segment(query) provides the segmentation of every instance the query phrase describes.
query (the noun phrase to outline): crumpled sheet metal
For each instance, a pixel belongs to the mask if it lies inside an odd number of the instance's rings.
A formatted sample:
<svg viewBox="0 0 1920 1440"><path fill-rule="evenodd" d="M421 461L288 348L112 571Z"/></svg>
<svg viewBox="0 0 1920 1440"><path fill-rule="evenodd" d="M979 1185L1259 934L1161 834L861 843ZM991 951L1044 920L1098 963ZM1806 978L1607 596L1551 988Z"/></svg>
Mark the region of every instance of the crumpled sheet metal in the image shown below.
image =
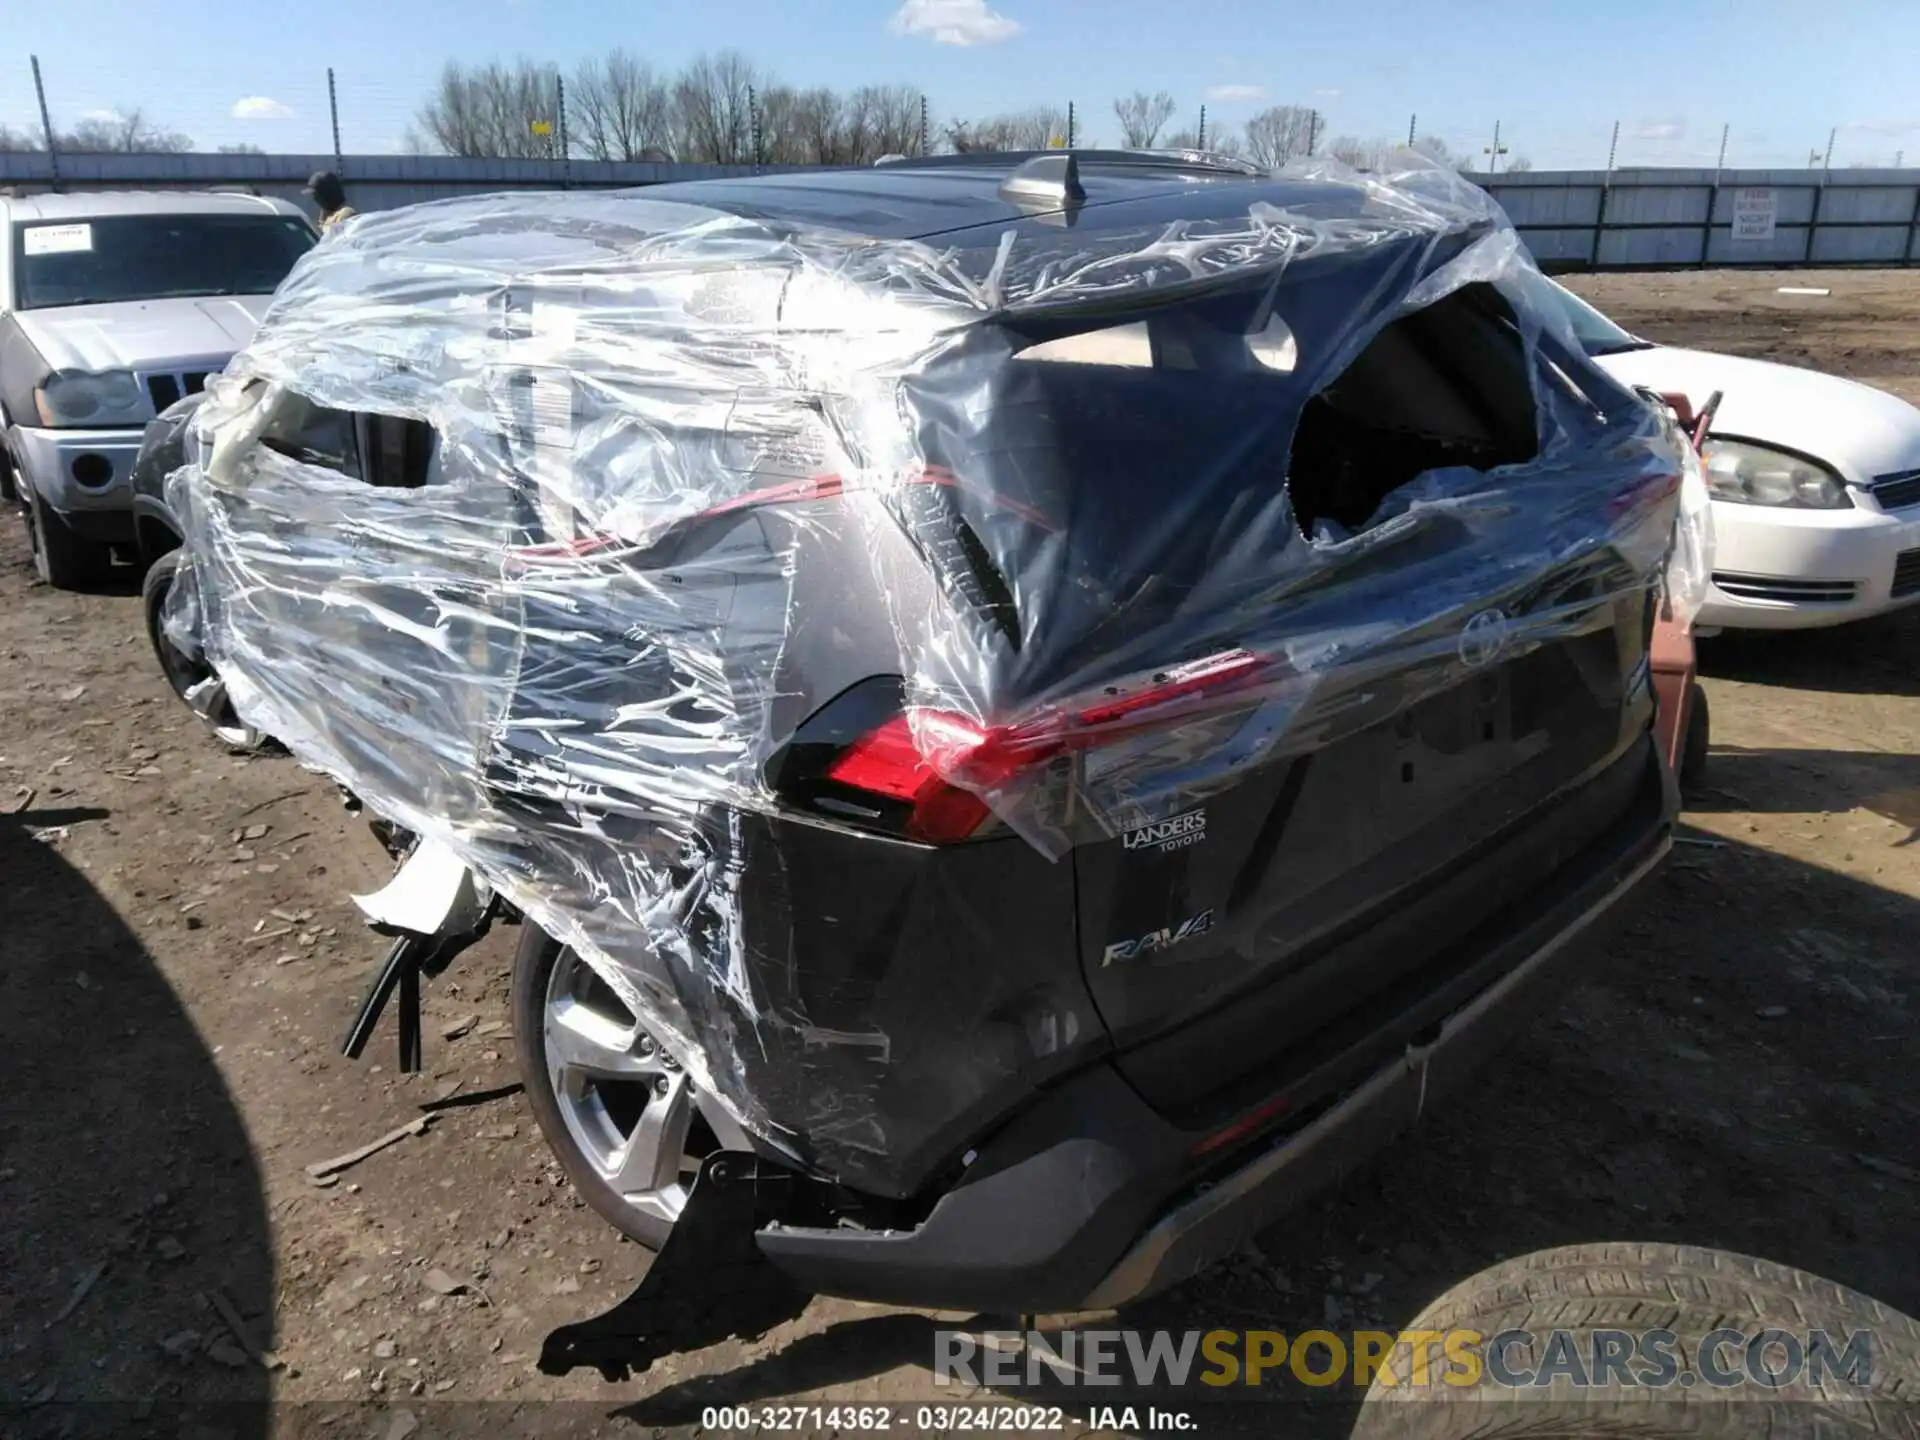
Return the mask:
<svg viewBox="0 0 1920 1440"><path fill-rule="evenodd" d="M1341 185L1337 205L1250 203L1212 186L1196 219L1115 236L1028 218L989 235L922 243L794 228L644 193L482 196L369 215L304 258L197 418L197 459L168 483L186 527L205 646L241 715L356 791L372 809L451 847L595 969L741 1123L765 1139L880 1190L902 1185L889 1036L832 1029L766 981L781 957L752 952L742 920L749 822L778 808L763 769L795 722L781 664L795 637L795 568L829 529L869 558L923 755L1047 855L1186 806L1279 755L1312 748L1461 680L1475 666L1599 626L1608 603L1659 583L1674 527L1675 439L1646 408L1588 400L1595 381L1560 319L1527 301L1524 250L1486 195L1438 168L1365 178L1325 165L1287 178ZM1397 489L1359 533L1298 533L1283 477L1299 408L1397 317L1483 281L1511 306L1534 374L1539 458L1489 472L1443 467ZM1020 358L1042 338L1215 299L1251 333L1281 314L1295 352L1284 367L1251 367L1270 402L1193 414L1189 470L1152 481L1151 504L1115 522L1097 489L1060 487L1052 460L994 427L1046 404L1055 371ZM900 582L920 501L934 487L969 522L1009 592L1014 628L987 624L954 585ZM338 471L314 407L425 420L439 438L424 486L377 489ZM1179 724L1102 719L1094 700L1227 655L1235 684L1183 699ZM987 769L952 745L954 718L1017 746L1043 734L1069 762ZM1179 573L1179 594L1150 594L1153 576ZM779 522L750 497L777 487Z"/></svg>

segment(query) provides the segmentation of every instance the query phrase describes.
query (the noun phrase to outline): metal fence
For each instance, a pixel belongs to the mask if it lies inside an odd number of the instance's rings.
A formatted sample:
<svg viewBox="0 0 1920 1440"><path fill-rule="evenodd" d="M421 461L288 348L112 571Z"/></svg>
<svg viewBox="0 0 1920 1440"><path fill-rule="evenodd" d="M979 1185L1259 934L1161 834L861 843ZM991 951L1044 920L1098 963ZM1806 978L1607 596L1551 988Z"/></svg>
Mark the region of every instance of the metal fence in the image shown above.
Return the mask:
<svg viewBox="0 0 1920 1440"><path fill-rule="evenodd" d="M1788 267L1810 265L1902 266L1914 264L1920 220L1920 169L1820 169L1714 170L1640 169L1609 172L1538 172L1475 178L1496 196L1540 264L1549 269L1620 269L1725 266Z"/></svg>
<svg viewBox="0 0 1920 1440"><path fill-rule="evenodd" d="M1539 261L1548 269L1678 268L1699 266L1912 265L1920 253L1920 169L1622 170L1472 176L1496 196ZM790 168L685 163L348 155L338 162L356 209L375 210L457 195L516 189L628 187ZM63 189L246 187L299 201L301 185L313 171L337 165L332 155L185 154L62 154L57 178ZM57 177L45 152L0 152L0 185L24 193L49 189Z"/></svg>
<svg viewBox="0 0 1920 1440"><path fill-rule="evenodd" d="M694 163L472 158L441 156L346 156L337 161L331 154L283 155L207 153L159 154L60 154L57 173L46 152L0 152L0 187L24 194L62 190L242 188L303 203L302 187L314 171L339 168L351 203L357 210L372 211L460 195L513 190L576 188L619 188L756 173L755 166Z"/></svg>

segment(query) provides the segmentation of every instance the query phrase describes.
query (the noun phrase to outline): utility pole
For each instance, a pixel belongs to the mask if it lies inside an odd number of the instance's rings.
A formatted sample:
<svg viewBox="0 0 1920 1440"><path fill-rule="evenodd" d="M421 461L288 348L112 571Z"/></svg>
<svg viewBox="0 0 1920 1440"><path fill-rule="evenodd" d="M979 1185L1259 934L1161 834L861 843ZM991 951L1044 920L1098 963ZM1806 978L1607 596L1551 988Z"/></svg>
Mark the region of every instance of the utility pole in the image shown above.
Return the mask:
<svg viewBox="0 0 1920 1440"><path fill-rule="evenodd" d="M929 113L927 95L923 92L920 98L919 155L924 158L928 153L928 117Z"/></svg>
<svg viewBox="0 0 1920 1440"><path fill-rule="evenodd" d="M330 66L327 70L327 77L333 151L335 163L335 173L343 176L343 163L334 68Z"/></svg>
<svg viewBox="0 0 1920 1440"><path fill-rule="evenodd" d="M1730 133L1730 124L1723 124L1723 129L1716 166L1716 181L1720 172L1724 169Z"/></svg>
<svg viewBox="0 0 1920 1440"><path fill-rule="evenodd" d="M1491 145L1484 148L1484 152L1489 156L1488 175L1497 173L1499 157L1508 151L1500 144L1500 136L1501 122L1497 119L1495 123Z"/></svg>
<svg viewBox="0 0 1920 1440"><path fill-rule="evenodd" d="M52 190L57 194L60 189L60 180L57 147L49 116L40 64L36 54L31 59L31 65L45 141L49 158Z"/></svg>
<svg viewBox="0 0 1920 1440"><path fill-rule="evenodd" d="M1197 134L1196 148L1204 150L1206 143L1206 107L1204 103L1200 108L1199 117L1199 124Z"/></svg>
<svg viewBox="0 0 1920 1440"><path fill-rule="evenodd" d="M1616 166L1617 149L1620 127L1620 121L1616 119L1613 125L1609 149L1607 165L1607 171L1610 177Z"/></svg>
<svg viewBox="0 0 1920 1440"><path fill-rule="evenodd" d="M1070 100L1067 109L1066 149L1074 149L1076 125L1076 111L1074 102Z"/></svg>
<svg viewBox="0 0 1920 1440"><path fill-rule="evenodd" d="M1309 132L1307 150L1307 154L1309 158L1313 157L1316 151L1321 118L1317 110L1310 111Z"/></svg>
<svg viewBox="0 0 1920 1440"><path fill-rule="evenodd" d="M1417 139L1417 113L1410 115L1407 148L1411 150L1415 147Z"/></svg>
<svg viewBox="0 0 1920 1440"><path fill-rule="evenodd" d="M1831 129L1822 164L1823 170L1830 171L1833 150L1837 134L1837 127Z"/></svg>
<svg viewBox="0 0 1920 1440"><path fill-rule="evenodd" d="M762 139L761 116L755 87L749 85L748 91L751 155L755 173L759 174L762 163Z"/></svg>
<svg viewBox="0 0 1920 1440"><path fill-rule="evenodd" d="M558 131L557 140L562 167L562 189L570 189L570 148L564 82L564 77L556 74L556 88Z"/></svg>

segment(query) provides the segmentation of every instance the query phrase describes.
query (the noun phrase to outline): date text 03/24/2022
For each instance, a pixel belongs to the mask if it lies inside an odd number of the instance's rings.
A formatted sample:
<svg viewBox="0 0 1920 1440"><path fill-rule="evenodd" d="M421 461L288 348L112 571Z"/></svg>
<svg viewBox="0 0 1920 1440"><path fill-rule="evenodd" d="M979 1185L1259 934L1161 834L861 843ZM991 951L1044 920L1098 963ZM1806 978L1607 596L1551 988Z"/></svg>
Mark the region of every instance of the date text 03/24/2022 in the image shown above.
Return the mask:
<svg viewBox="0 0 1920 1440"><path fill-rule="evenodd" d="M818 1432L873 1433L896 1430L904 1433L1061 1432L1066 1431L1068 1415L1060 1406L991 1404L853 1405L708 1406L702 1413L701 1429L720 1433L814 1433ZM1148 1407L1096 1407L1074 1427L1175 1433L1196 1431L1198 1424L1189 1412Z"/></svg>

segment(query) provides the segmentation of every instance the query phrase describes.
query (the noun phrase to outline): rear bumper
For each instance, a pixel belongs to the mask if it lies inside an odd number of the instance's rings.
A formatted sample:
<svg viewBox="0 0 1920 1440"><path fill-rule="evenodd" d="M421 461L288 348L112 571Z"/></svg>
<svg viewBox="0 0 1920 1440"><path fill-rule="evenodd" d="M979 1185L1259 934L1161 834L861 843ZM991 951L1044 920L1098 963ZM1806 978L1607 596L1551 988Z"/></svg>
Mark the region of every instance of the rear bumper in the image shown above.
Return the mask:
<svg viewBox="0 0 1920 1440"><path fill-rule="evenodd" d="M1226 1254L1408 1127L1554 993L1553 981L1599 932L1598 924L1655 870L1671 845L1672 784L1645 746L1647 800L1563 873L1562 883L1480 936L1468 974L1498 976L1468 996L1436 995L1446 1008L1401 1049L1309 1121L1252 1142L1255 1152L1205 1151L1209 1136L1181 1131L1145 1104L1108 1064L1095 1066L1054 1089L985 1147L957 1186L912 1230L888 1232L772 1226L759 1234L760 1249L776 1265L815 1292L899 1304L1010 1313L1045 1313L1119 1306L1179 1282Z"/></svg>

